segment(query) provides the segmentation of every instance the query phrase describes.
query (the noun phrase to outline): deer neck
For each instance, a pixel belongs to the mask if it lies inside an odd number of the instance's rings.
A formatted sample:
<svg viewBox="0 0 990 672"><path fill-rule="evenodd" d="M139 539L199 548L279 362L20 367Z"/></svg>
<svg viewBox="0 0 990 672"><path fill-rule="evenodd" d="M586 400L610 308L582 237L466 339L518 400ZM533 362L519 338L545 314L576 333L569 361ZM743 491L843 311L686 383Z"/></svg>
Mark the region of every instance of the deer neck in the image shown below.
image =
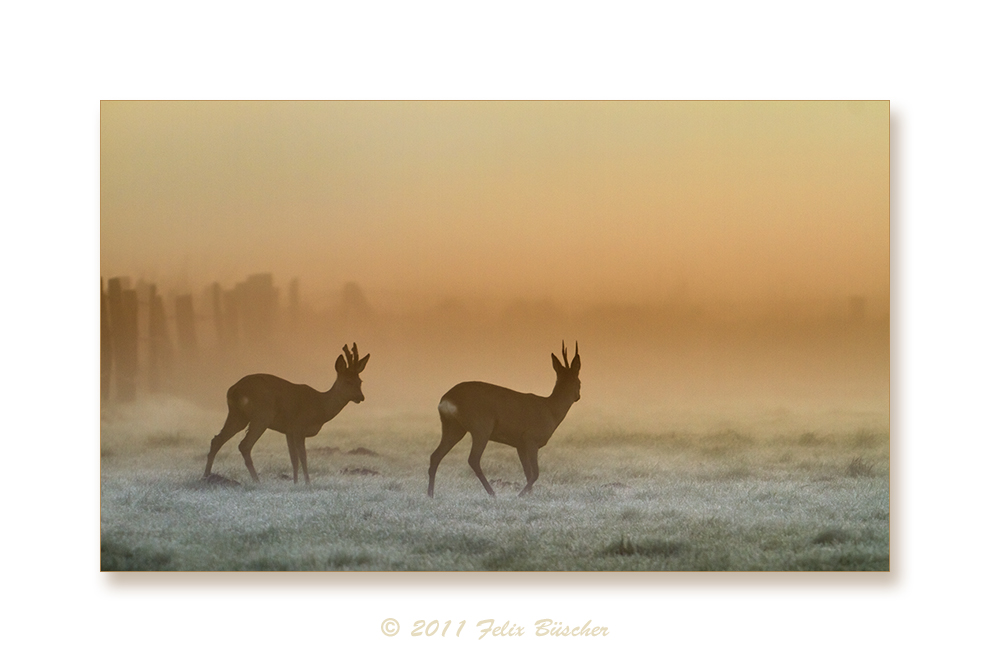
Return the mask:
<svg viewBox="0 0 990 672"><path fill-rule="evenodd" d="M349 401L344 395L338 385L339 381L335 381L334 385L326 392L322 393L324 413L328 420L334 418L346 406Z"/></svg>
<svg viewBox="0 0 990 672"><path fill-rule="evenodd" d="M546 398L547 404L553 418L557 426L563 421L567 413L574 402L573 398L568 394L563 385L558 382L555 386L550 396Z"/></svg>

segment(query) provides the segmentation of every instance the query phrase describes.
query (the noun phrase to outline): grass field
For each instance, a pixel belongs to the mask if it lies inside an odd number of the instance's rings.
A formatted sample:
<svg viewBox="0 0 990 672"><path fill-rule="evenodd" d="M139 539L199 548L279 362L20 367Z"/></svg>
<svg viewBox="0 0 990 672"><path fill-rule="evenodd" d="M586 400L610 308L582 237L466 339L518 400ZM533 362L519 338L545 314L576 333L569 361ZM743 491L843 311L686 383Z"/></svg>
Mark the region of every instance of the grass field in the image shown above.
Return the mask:
<svg viewBox="0 0 990 672"><path fill-rule="evenodd" d="M268 431L252 452L262 483L251 483L233 438L221 451L213 472L240 483L207 484L200 480L209 444L225 415L168 397L104 409L101 424L101 565L103 570L474 570L628 571L889 570L889 434L886 414L834 412L802 415L778 411L727 420L701 417L677 424L654 417L604 417L576 407L540 455L541 475L530 497L515 497L525 480L514 449L490 443L482 464L499 497L490 499L466 463L469 441L458 444L439 467L435 500L425 495L428 459L440 436L436 413L378 413L366 406L350 407L307 443L312 486L294 485L284 436Z"/></svg>

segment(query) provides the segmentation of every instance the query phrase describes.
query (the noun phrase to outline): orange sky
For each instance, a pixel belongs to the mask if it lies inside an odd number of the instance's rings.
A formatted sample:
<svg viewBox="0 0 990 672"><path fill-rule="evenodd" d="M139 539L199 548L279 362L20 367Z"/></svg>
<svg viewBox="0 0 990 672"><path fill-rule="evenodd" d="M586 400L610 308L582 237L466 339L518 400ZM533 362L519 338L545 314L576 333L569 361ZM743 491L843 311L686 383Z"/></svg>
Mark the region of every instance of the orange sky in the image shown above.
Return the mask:
<svg viewBox="0 0 990 672"><path fill-rule="evenodd" d="M229 285L257 271L271 271L280 286L299 276L305 292L337 291L345 281L359 281L374 302L395 306L453 296L530 297L563 301L662 301L673 295L726 298L889 296L889 104L885 102L362 102L104 102L101 107L101 274L128 275L165 284L187 282L191 291L216 280Z"/></svg>

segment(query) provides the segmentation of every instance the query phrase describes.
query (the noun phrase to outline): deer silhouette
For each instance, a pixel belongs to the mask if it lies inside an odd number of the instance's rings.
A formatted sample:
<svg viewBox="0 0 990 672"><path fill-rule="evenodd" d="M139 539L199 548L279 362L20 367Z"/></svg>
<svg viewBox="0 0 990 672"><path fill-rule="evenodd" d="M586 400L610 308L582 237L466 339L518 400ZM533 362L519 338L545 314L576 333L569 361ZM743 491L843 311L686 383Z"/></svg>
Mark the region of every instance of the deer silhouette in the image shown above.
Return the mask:
<svg viewBox="0 0 990 672"><path fill-rule="evenodd" d="M307 385L292 383L270 374L254 374L244 377L227 390L228 415L222 429L212 440L203 478L209 478L216 454L228 440L247 426L247 433L238 446L249 472L255 482L260 481L251 457L251 449L268 428L285 434L293 470L293 481L298 483L298 468L301 463L305 482L310 483L308 471L305 442L306 438L314 436L350 402L361 403L364 399L359 375L367 364L370 354L359 359L357 346L355 342L350 350L344 345L344 355L338 355L335 365L337 376L333 385L327 392L320 392Z"/></svg>
<svg viewBox="0 0 990 672"><path fill-rule="evenodd" d="M467 433L471 434L472 444L468 462L490 496L496 495L481 468L481 456L490 440L516 448L527 480L526 486L520 491L519 496L529 493L539 476L538 450L547 443L568 412L573 403L580 399L580 384L579 375L581 364L576 343L573 362L568 363L566 347L562 344L563 364L553 353L551 357L557 380L549 397L523 393L484 382L464 382L455 386L442 396L438 406L442 428L440 443L430 457L428 495L433 498L436 473L441 460Z"/></svg>

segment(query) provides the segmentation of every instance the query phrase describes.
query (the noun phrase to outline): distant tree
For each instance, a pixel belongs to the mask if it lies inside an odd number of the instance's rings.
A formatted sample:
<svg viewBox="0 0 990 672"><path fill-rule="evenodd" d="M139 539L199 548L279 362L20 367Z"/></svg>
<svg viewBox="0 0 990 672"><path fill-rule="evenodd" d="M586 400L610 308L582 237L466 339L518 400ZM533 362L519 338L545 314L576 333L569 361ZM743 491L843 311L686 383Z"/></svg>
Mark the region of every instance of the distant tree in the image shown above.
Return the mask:
<svg viewBox="0 0 990 672"><path fill-rule="evenodd" d="M342 296L342 310L344 318L353 318L362 319L370 317L372 313L371 307L361 287L355 282L349 282L344 285Z"/></svg>

